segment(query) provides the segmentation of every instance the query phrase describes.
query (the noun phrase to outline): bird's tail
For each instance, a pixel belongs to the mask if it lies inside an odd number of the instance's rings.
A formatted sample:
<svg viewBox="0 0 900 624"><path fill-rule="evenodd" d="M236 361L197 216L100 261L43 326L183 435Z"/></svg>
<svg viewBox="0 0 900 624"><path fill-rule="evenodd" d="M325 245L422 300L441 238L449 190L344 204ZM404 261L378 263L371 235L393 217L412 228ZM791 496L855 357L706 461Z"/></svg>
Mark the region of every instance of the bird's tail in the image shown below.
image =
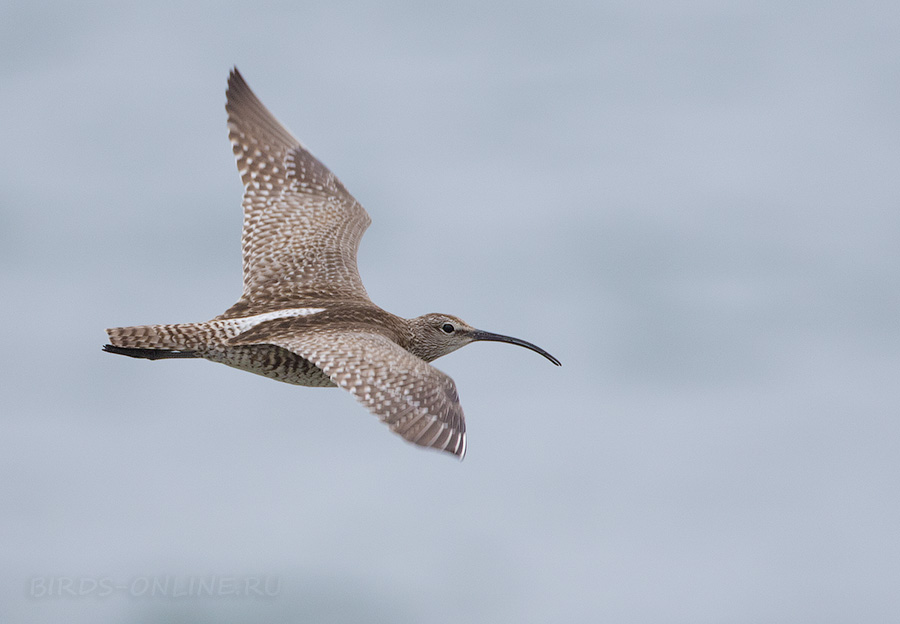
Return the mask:
<svg viewBox="0 0 900 624"><path fill-rule="evenodd" d="M186 323L184 324L155 325L109 328L107 332L111 344L104 345L104 351L131 357L150 359L183 358L200 357L195 351L206 345L209 332L205 323Z"/></svg>

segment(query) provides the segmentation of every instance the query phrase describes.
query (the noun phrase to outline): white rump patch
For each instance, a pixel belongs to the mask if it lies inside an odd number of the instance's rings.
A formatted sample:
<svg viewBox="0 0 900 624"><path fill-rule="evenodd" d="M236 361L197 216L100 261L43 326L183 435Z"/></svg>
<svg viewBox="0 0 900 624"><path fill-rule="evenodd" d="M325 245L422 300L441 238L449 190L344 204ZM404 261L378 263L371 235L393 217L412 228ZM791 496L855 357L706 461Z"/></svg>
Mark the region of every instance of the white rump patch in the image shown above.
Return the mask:
<svg viewBox="0 0 900 624"><path fill-rule="evenodd" d="M276 319L294 317L313 315L324 311L324 308L290 308L256 315L242 318L228 319L220 322L226 323L231 328L236 331L235 335L243 333L252 328L264 322Z"/></svg>

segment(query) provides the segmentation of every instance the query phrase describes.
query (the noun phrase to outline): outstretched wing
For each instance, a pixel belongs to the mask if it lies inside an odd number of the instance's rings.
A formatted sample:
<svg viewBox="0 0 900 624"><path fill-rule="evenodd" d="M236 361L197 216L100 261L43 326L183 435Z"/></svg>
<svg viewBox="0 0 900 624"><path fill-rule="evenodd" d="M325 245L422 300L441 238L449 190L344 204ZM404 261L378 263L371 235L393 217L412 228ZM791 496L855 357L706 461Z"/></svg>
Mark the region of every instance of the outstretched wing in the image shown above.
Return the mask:
<svg viewBox="0 0 900 624"><path fill-rule="evenodd" d="M466 450L465 423L455 384L451 378L380 334L357 331L342 331L322 330L267 341L311 361L325 372L334 383L352 394L396 433L413 443L451 453L463 458Z"/></svg>
<svg viewBox="0 0 900 624"><path fill-rule="evenodd" d="M360 239L371 221L365 210L349 193L335 176L291 135L258 99L235 68L229 75L226 106L230 139L245 189L243 199L244 218L242 237L243 276L243 315L250 309L268 309L273 304L294 304L301 306L308 301L332 298L369 300L358 273L356 257Z"/></svg>

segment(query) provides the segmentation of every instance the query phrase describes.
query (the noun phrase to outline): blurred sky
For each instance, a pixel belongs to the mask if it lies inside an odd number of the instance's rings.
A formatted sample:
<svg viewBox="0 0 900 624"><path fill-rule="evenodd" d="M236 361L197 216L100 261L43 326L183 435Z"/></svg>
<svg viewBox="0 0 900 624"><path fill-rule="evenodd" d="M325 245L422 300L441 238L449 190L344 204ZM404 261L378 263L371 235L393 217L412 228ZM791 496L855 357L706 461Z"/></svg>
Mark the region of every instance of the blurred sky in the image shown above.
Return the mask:
<svg viewBox="0 0 900 624"><path fill-rule="evenodd" d="M3 622L679 622L690 623L898 621L900 575L900 332L900 6L895 2L387 2L7 2L0 9L0 268L3 401L0 452L0 618ZM240 185L226 133L223 91L229 67L236 64L262 100L345 184L374 218L360 250L360 272L375 303L402 316L448 311L479 327L532 340L563 360L562 369L525 350L501 344L476 344L436 362L457 381L468 422L469 448L464 463L405 444L343 392L290 386L203 361L146 362L102 354L106 326L205 320L223 311L240 295ZM192 578L209 575L278 578L278 595L168 598L133 595L37 596L29 588L36 578Z"/></svg>

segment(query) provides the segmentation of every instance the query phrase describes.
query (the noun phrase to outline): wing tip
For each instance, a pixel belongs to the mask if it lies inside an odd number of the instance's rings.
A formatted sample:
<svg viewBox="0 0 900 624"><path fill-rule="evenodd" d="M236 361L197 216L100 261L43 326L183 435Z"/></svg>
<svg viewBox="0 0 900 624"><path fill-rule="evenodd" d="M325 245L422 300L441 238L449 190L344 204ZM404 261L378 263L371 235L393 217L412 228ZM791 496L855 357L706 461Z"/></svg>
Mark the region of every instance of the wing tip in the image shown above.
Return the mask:
<svg viewBox="0 0 900 624"><path fill-rule="evenodd" d="M294 148L301 145L289 130L273 115L252 90L236 66L233 66L229 73L227 84L225 108L227 114L229 133L234 145L234 133L244 133L275 150Z"/></svg>
<svg viewBox="0 0 900 624"><path fill-rule="evenodd" d="M465 458L467 445L466 444L466 435L463 431L460 438L460 443L457 450L455 453L458 457L461 463Z"/></svg>
<svg viewBox="0 0 900 624"><path fill-rule="evenodd" d="M226 96L226 111L240 97L250 91L249 87L242 75L236 66L233 66L229 72L227 83Z"/></svg>
<svg viewBox="0 0 900 624"><path fill-rule="evenodd" d="M227 84L228 82L228 90L230 91L236 89L240 87L246 87L247 83L238 69L236 65L230 69Z"/></svg>
<svg viewBox="0 0 900 624"><path fill-rule="evenodd" d="M466 436L465 431L458 432L456 444L453 448L443 448L439 450L449 453L457 457L460 462L464 460L466 453Z"/></svg>

